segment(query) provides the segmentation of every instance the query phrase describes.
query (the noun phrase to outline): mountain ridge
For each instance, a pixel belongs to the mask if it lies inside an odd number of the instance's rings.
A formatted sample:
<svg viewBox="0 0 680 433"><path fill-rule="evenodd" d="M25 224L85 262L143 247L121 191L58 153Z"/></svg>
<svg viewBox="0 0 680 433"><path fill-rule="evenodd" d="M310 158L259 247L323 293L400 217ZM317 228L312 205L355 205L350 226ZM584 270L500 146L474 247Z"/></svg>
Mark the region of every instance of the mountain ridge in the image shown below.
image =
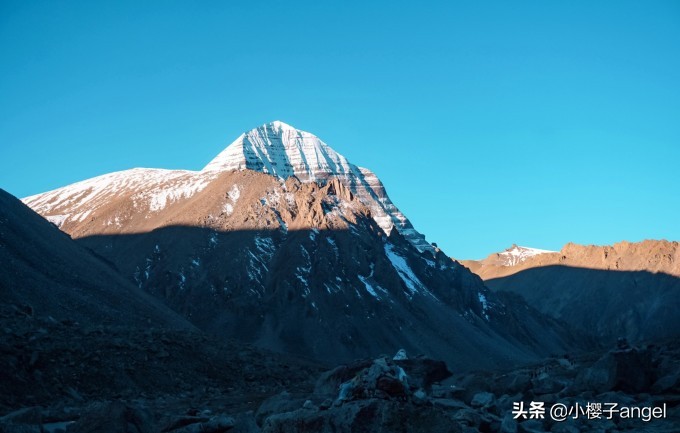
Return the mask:
<svg viewBox="0 0 680 433"><path fill-rule="evenodd" d="M560 265L605 270L639 271L662 272L675 276L680 276L680 249L677 241L647 239L639 242L622 241L609 245L583 245L571 242L567 243L558 251L541 250L529 248L539 253L525 256L523 260L515 262L508 262L498 258L505 252L493 253L483 260L460 260L460 262L472 270L485 280L511 275L524 269L550 265ZM528 249L514 245L504 252L518 248Z"/></svg>
<svg viewBox="0 0 680 433"><path fill-rule="evenodd" d="M483 261L461 261L464 265L484 279L486 286L495 291L509 291L520 295L531 305L554 318L565 321L577 329L583 329L596 335L606 342L623 336L631 341L654 340L679 337L680 322L676 312L680 307L680 246L677 241L657 240L646 240L639 242L622 241L609 246L566 244L559 252L539 254L515 265L507 266L498 263L493 254Z"/></svg>

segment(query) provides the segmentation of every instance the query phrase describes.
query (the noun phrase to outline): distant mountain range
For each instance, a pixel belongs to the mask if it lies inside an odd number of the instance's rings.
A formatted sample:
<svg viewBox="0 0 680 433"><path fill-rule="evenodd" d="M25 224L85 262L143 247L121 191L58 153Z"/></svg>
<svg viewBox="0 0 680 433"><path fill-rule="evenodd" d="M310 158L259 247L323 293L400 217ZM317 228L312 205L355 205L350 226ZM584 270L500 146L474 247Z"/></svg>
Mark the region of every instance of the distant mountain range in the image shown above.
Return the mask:
<svg viewBox="0 0 680 433"><path fill-rule="evenodd" d="M491 255L480 261L460 261L466 266L484 279L487 286L495 291L510 291L521 295L530 304L547 314L603 338L612 340L618 337L625 337L633 341L670 338L680 336L680 256L678 243L661 240L648 240L636 243L622 242L609 246L580 245L569 243L558 252L532 249L514 245L505 251Z"/></svg>
<svg viewBox="0 0 680 433"><path fill-rule="evenodd" d="M227 338L234 338L266 348L336 363L396 351L400 348L446 360L448 365L456 369L489 368L529 362L553 353L562 353L588 346L562 323L532 308L518 297L488 291L481 279L425 241L389 198L380 180L370 171L352 164L314 135L276 121L244 133L201 171L135 169L109 174L24 199L25 203L86 247L113 264L130 283L160 299L199 328Z"/></svg>

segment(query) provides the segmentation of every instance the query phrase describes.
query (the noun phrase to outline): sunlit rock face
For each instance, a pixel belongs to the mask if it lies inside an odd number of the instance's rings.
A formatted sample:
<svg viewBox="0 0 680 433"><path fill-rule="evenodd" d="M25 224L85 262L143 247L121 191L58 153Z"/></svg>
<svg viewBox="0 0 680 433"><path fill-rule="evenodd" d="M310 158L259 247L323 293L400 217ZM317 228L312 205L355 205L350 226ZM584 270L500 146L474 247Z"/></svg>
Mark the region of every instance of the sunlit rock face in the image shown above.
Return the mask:
<svg viewBox="0 0 680 433"><path fill-rule="evenodd" d="M204 171L240 170L245 169L262 172L284 179L294 176L304 182L312 182L323 181L331 177L341 179L364 204L370 208L373 218L388 235L395 226L404 237L421 251L435 252L432 247L426 240L424 236L416 231L408 220L390 200L382 184L375 174L369 170L350 163L347 159L311 133L299 130L283 122L274 121L244 133L223 151L205 167Z"/></svg>

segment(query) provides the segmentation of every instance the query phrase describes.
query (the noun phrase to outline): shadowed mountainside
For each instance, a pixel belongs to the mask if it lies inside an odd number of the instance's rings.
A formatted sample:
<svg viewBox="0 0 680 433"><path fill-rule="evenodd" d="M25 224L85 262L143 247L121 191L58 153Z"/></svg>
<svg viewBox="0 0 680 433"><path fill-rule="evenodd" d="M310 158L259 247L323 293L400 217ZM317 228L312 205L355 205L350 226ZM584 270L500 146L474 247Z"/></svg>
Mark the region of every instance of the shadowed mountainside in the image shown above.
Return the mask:
<svg viewBox="0 0 680 433"><path fill-rule="evenodd" d="M446 267L425 256L413 253L413 247L395 231L387 238L370 218L358 218L351 230L246 230L218 231L203 227L163 227L147 233L85 237L77 240L115 263L123 274L164 301L199 327L217 335L238 339L269 349L308 356L329 362L342 362L394 352L400 348L442 359L456 369L502 366L532 361L554 353L562 353L588 346L562 324L530 308L518 297L496 295L485 288L480 279L459 265L453 264L442 254Z"/></svg>
<svg viewBox="0 0 680 433"><path fill-rule="evenodd" d="M484 279L488 287L495 291L502 290L520 294L534 307L551 316L565 321L577 328L584 329L605 340L626 337L632 341L679 336L680 322L677 312L680 306L680 247L678 242L662 240L647 240L640 242L623 241L610 246L582 245L568 243L558 252L533 249L514 245L503 252L492 254L480 261L461 261L464 265Z"/></svg>
<svg viewBox="0 0 680 433"><path fill-rule="evenodd" d="M595 334L599 337L610 340L620 337L635 341L680 337L680 278L669 274L644 271L619 271L581 268L554 265L526 269L508 276L486 280L486 285L493 290L514 292L525 298L528 303L543 312L579 328Z"/></svg>
<svg viewBox="0 0 680 433"><path fill-rule="evenodd" d="M0 397L0 415L22 407L44 406L46 419L21 417L19 423L47 423L51 416L66 422L78 417L69 408L78 407L77 412L93 401L122 398L130 400L142 397L154 401L155 408L163 410L208 403L232 410L243 408L256 409L261 400L283 389L309 389L321 367L315 362L258 349L224 338L210 338L159 300L126 279L109 263L72 239L7 192L0 190L0 360L0 381L3 391ZM45 431L41 428L21 430L11 418L0 417L0 431Z"/></svg>
<svg viewBox="0 0 680 433"><path fill-rule="evenodd" d="M4 304L29 305L27 313L60 320L78 321L82 323L133 326L159 326L180 329L193 329L189 323L152 296L136 287L123 277L109 264L73 240L12 195L0 189L0 296Z"/></svg>

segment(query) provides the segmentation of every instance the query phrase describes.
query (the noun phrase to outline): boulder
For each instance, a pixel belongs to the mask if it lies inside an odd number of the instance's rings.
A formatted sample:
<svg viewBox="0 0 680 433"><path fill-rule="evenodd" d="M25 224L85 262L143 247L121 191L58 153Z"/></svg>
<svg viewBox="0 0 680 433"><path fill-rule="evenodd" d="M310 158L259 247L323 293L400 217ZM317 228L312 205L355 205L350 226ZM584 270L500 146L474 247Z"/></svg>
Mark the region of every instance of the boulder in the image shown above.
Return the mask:
<svg viewBox="0 0 680 433"><path fill-rule="evenodd" d="M404 349L400 349L395 355L393 358L394 361L400 361L407 360L408 358L408 357L405 350Z"/></svg>
<svg viewBox="0 0 680 433"><path fill-rule="evenodd" d="M487 392L481 392L474 395L470 403L472 407L480 408L485 407L483 408L489 407L492 405L495 399L494 394Z"/></svg>
<svg viewBox="0 0 680 433"><path fill-rule="evenodd" d="M502 420L500 427L500 433L518 433L518 424L511 413L506 413Z"/></svg>
<svg viewBox="0 0 680 433"><path fill-rule="evenodd" d="M528 419L518 424L519 429L518 429L520 433L545 433L546 431L541 421L534 419Z"/></svg>
<svg viewBox="0 0 680 433"><path fill-rule="evenodd" d="M531 381L532 385L532 390L535 395L555 394L559 392L564 388L564 384L554 378L547 375L543 375Z"/></svg>
<svg viewBox="0 0 680 433"><path fill-rule="evenodd" d="M631 393L649 392L654 382L655 373L649 351L636 348L629 348L622 350L615 350L606 354L591 366L578 373L574 383L576 390L585 391L591 391L598 393L615 390Z"/></svg>
<svg viewBox="0 0 680 433"><path fill-rule="evenodd" d="M339 366L331 370L321 374L315 385L315 394L325 396L336 396L339 390L340 385L351 380L361 371L371 366L374 360L363 360L348 364Z"/></svg>
<svg viewBox="0 0 680 433"><path fill-rule="evenodd" d="M380 358L373 361L369 368L365 368L359 372L350 380L340 385L337 401L341 403L345 401L375 397L384 398L395 398L406 399L409 395L409 386L407 376L403 369L385 358Z"/></svg>
<svg viewBox="0 0 680 433"><path fill-rule="evenodd" d="M38 407L29 407L27 408L23 408L12 412L0 418L0 425L16 425L20 424L41 426L42 422L42 408Z"/></svg>
<svg viewBox="0 0 680 433"><path fill-rule="evenodd" d="M224 433L233 429L236 424L234 418L224 415L219 415L213 417L206 421L189 425L185 427L170 431L173 433Z"/></svg>
<svg viewBox="0 0 680 433"><path fill-rule="evenodd" d="M404 369L409 378L409 384L415 387L423 389L430 393L433 384L438 383L448 378L452 375L443 361L439 361L424 357L393 361L399 366Z"/></svg>
<svg viewBox="0 0 680 433"><path fill-rule="evenodd" d="M273 415L266 419L261 433L301 433L306 432L313 433L359 433L382 432L437 433L458 433L462 430L442 412L431 407L417 406L407 403L396 401L380 399L366 399L347 402L339 406L334 406L325 411L312 412L301 409L295 411Z"/></svg>
<svg viewBox="0 0 680 433"><path fill-rule="evenodd" d="M89 433L93 432L104 433L155 433L155 422L150 412L146 409L129 406L122 402L118 401L113 402L99 403L93 405L84 412L81 418L71 425L69 429L69 433Z"/></svg>
<svg viewBox="0 0 680 433"><path fill-rule="evenodd" d="M304 405L305 400L297 398L292 398L288 392L284 391L267 399L262 402L255 414L255 421L257 425L261 427L268 416L274 414L292 411L298 409Z"/></svg>

